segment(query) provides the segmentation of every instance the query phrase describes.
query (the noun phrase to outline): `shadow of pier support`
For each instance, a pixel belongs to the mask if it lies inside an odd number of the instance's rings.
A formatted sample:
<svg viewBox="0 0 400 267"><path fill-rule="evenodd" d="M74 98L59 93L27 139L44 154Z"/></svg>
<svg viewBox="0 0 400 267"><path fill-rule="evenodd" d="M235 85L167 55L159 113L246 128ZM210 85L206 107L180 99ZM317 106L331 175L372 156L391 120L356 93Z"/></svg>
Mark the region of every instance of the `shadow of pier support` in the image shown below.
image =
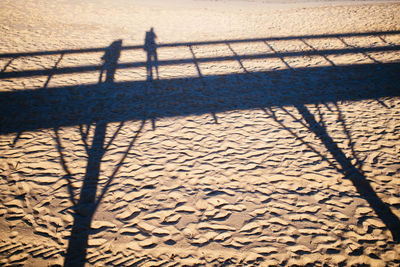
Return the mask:
<svg viewBox="0 0 400 267"><path fill-rule="evenodd" d="M75 207L74 222L71 233L68 247L64 266L84 266L86 258L86 250L88 246L88 241L92 219L97 207L96 200L96 196L97 188L100 172L101 159L103 158L105 152L104 145L107 124L103 122L99 122L95 127L94 135L93 139L92 146L88 152L88 160L86 170L86 172L80 194L80 199Z"/></svg>
<svg viewBox="0 0 400 267"><path fill-rule="evenodd" d="M86 256L92 220L101 199L97 200L96 197L101 168L101 161L106 151L105 141L107 126L107 122L100 120L95 124L93 140L91 147L87 147L87 164L85 174L78 201L74 207L74 223L72 227L71 233L65 259L64 266L84 266L86 261ZM104 64L101 69L99 79L101 85L103 73L106 72L104 84L111 86L114 82L114 77L122 45L122 40L117 40L110 45L103 56Z"/></svg>
<svg viewBox="0 0 400 267"><path fill-rule="evenodd" d="M316 121L315 117L311 113L305 105L295 105L296 108L308 124L308 128L319 138L330 153L339 164L341 168L341 171L345 177L350 180L355 187L360 196L367 201L370 206L386 226L392 234L393 240L396 244L400 242L400 220L391 210L389 206L380 199L362 172L353 165L343 152L329 135L324 127Z"/></svg>

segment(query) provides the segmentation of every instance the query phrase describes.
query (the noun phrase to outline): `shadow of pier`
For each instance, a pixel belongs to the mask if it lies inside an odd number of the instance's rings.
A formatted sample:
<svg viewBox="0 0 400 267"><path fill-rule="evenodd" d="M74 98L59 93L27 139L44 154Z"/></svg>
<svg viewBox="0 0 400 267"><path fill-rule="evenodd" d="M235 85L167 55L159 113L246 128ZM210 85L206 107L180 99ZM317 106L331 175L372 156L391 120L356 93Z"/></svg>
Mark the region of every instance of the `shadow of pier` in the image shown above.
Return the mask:
<svg viewBox="0 0 400 267"><path fill-rule="evenodd" d="M74 205L75 219L65 262L65 266L83 266L89 235L88 230L95 211L107 189L107 184L96 200L97 182L101 169L101 160L108 146L104 143L108 123L118 122L155 120L167 117L212 114L216 122L218 113L235 110L282 108L288 106L294 106L307 124L307 129L315 134L340 166L339 171L352 182L360 196L367 201L392 234L394 241L400 242L400 221L376 194L364 175L343 152L329 135L324 125L318 122L306 106L312 104L322 104L400 96L400 62L387 63L377 61L365 64L335 65L319 67L307 67L257 72L247 72L239 74L213 75L201 75L199 64L207 62L238 61L241 65L240 60L283 58L302 56L326 56L363 53L400 51L400 46L387 45L380 47L375 47L335 49L269 53L197 58L188 59L158 60L157 66L168 66L191 63L199 70L199 77L119 82L114 80L115 71L137 67L146 67L146 62L118 63L119 54L105 56L105 65L90 65L39 70L11 71L0 72L0 79L22 78L94 71L100 71L99 84L53 87L45 86L39 89L0 92L0 134L4 135L44 129L58 129L62 127L87 125L95 127L92 143L87 149L87 166L79 201ZM400 32L379 32L375 33L352 33L329 35L301 36L229 40L165 44L157 44L157 48L165 47L192 46L310 39L355 37L400 34ZM107 48L92 48L88 49L0 54L0 58L11 58L77 53L105 52ZM126 50L143 49L143 46L125 46L116 42L108 48L117 53ZM64 162L62 144L57 140L62 166L68 177L69 169ZM140 133L141 127L132 140L120 162L121 164ZM118 172L119 164L109 179L108 185ZM101 82L103 73L106 72L105 82Z"/></svg>

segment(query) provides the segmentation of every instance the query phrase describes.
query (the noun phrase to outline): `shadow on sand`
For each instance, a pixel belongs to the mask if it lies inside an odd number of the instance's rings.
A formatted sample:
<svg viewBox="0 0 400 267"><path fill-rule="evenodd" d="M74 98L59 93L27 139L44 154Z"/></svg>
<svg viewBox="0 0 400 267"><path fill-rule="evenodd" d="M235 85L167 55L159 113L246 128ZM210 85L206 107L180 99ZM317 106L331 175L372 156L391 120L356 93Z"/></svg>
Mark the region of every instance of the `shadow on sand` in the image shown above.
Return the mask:
<svg viewBox="0 0 400 267"><path fill-rule="evenodd" d="M323 121L318 122L307 106L348 101L400 96L400 63L382 63L378 61L368 64L337 66L332 62L331 66L300 68L290 68L284 58L296 56L322 56L329 61L327 56L360 53L398 51L400 47L391 45L381 47L363 48L348 47L344 49L315 50L292 52L279 52L260 54L237 55L229 44L238 43L264 42L267 48L270 41L289 40L302 40L318 38L338 38L362 36L381 36L400 32L382 32L378 33L348 33L339 35L298 36L269 38L228 40L190 43L181 43L158 45L157 47L170 47L187 46L193 54L193 59L162 60L158 62L156 48L149 49L144 46L123 47L121 40L115 41L107 48L101 48L9 54L1 54L0 58L9 58L11 62L14 58L47 55L61 55L59 62L66 53L79 53L104 52L102 66L94 65L23 71L5 71L9 63L0 74L1 80L21 77L48 76L47 82L42 89L0 92L0 134L17 133L16 141L22 132L43 129L54 129L57 148L68 185L74 212L74 221L65 260L65 266L83 266L86 258L91 221L96 210L140 133L147 119L153 121L153 128L157 119L165 117L192 115L210 113L217 120L217 113L233 110L262 109L282 127L298 138L290 128L282 123L274 110L278 108L284 110L288 106L294 106L305 121L302 125L315 135L338 163L335 168L352 182L360 196L365 199L390 231L395 242L400 241L400 221L392 212L389 206L379 198L357 164L351 163L354 158L360 163L353 149L353 158L347 157L328 133ZM79 199L75 199L76 192L70 181L72 174L64 158L64 150L59 133L59 128L67 126L79 126L81 137L87 153L87 163L83 184L79 191ZM126 121L141 121L141 125L133 136L126 150L103 188L99 192L98 185L102 158ZM89 71L100 71L98 84L48 88L49 80L53 75L71 73L81 73ZM151 61L155 61L159 67L187 63L195 64L199 77L154 80ZM241 74L205 76L201 74L199 63L226 61L237 61L245 71ZM248 72L241 62L246 59L267 59L279 58L289 67L288 69L262 72ZM235 56L196 58L191 46L211 45L215 44L227 44ZM147 81L117 82L113 78L117 69L126 69L134 67L147 67ZM148 62L117 63L122 50L146 49L149 58ZM107 125L113 122L121 123L110 140L106 142ZM88 134L89 130L93 130L94 136L90 139ZM317 152L323 160L327 159Z"/></svg>

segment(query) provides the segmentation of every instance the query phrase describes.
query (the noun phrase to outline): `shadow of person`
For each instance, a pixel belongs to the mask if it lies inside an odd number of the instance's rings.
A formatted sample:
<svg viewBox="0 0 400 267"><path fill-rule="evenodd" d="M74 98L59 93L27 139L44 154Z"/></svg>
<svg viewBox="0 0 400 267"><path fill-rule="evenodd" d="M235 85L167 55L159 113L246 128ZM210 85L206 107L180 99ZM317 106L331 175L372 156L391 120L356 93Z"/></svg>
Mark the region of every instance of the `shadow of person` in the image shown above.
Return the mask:
<svg viewBox="0 0 400 267"><path fill-rule="evenodd" d="M116 40L106 49L105 53L102 58L101 58L104 62L100 70L99 83L103 83L103 76L104 72L106 72L105 79L104 83L108 84L113 82L118 62L119 57L120 57L122 45L122 40Z"/></svg>
<svg viewBox="0 0 400 267"><path fill-rule="evenodd" d="M157 76L157 80L159 78L158 69L157 47L155 40L157 37L155 33L153 28L151 28L150 31L146 31L145 37L144 50L146 51L147 55L146 69L147 71L147 80L149 81L153 80L153 67L154 65L156 72Z"/></svg>

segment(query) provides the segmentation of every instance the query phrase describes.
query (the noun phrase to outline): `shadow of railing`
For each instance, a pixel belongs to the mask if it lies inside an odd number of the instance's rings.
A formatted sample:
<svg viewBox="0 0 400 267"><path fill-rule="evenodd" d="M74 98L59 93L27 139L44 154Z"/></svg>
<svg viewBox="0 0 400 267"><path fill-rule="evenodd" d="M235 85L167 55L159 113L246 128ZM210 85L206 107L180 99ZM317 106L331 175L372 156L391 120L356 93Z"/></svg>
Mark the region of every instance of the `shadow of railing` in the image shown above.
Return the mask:
<svg viewBox="0 0 400 267"><path fill-rule="evenodd" d="M359 37L371 37L375 36L379 38L383 36L400 34L400 31L375 31L373 32L346 33L334 34L306 35L294 36L285 36L261 38L233 39L190 42L161 43L157 44L157 48L169 47L192 46L214 45L230 43L230 44L239 43L267 42L270 41L287 41L307 39L321 39L336 38ZM105 52L106 48L104 47L96 47L98 48L76 49L71 49L47 51L26 52L14 53L6 53L0 54L0 58L10 58L40 56L50 55L69 54L75 54L99 52ZM136 45L134 46L127 46L121 47L121 51L132 50L142 50L144 45Z"/></svg>
<svg viewBox="0 0 400 267"><path fill-rule="evenodd" d="M216 120L217 113L234 110L261 109L265 111L284 128L290 130L281 122L272 109L294 106L305 121L304 127L315 134L339 165L336 169L352 182L358 192L370 205L392 234L394 241L400 241L400 222L390 209L376 194L360 169L354 165L329 135L325 126L317 121L306 106L310 104L322 104L400 96L400 85L398 75L400 71L400 63L386 63L377 61L367 64L336 66L331 61L331 66L298 68L238 74L214 75L205 76L201 74L199 63L226 61L237 61L243 67L240 60L278 58L290 67L284 58L300 56L322 56L377 52L399 51L400 46L389 45L380 47L354 48L284 52L272 50L272 53L239 55L234 52L234 56L196 58L192 52L192 59L161 60L156 63L160 66L167 66L190 63L194 64L200 77L191 77L142 81L115 82L112 77L101 83L103 65L92 65L41 70L11 71L3 71L0 75L1 79L41 76L51 76L59 74L101 71L99 84L52 87L48 87L48 80L42 89L0 92L0 134L7 134L44 129L55 129L57 147L67 179L72 175L63 157L63 148L58 135L58 129L67 126L80 126L82 138L88 155L86 173L80 193L81 199L74 204L75 218L65 264L69 266L82 266L85 258L91 220L96 209L137 138L146 120L155 120L166 117L195 115L211 113ZM100 168L101 160L109 144L105 144L105 134L108 123L117 122L122 124L127 121L143 121L141 125L114 171L97 199L95 199ZM161 44L156 47L194 46L239 43L264 42L286 40L301 40L321 38L336 38L400 34L400 32L378 32L376 33L353 33L329 35L301 36L214 41L167 44ZM61 56L70 53L107 52L105 48L6 54L1 54L0 58L14 58L57 54ZM146 66L146 62L117 63L118 57L113 60L113 67L108 67L106 75L112 75L120 69ZM91 145L87 144L87 135L83 129L83 125L95 127ZM143 46L120 46L117 51L143 49Z"/></svg>
<svg viewBox="0 0 400 267"><path fill-rule="evenodd" d="M275 58L286 58L304 56L322 56L343 55L361 53L370 53L383 52L400 51L400 46L387 46L383 47L355 48L320 50L299 51L274 53L227 56L215 57L206 57L193 59L191 58L185 59L163 60L157 60L159 66L169 66L183 64L195 64L213 62L219 62L241 60L248 60L263 59L265 60ZM102 68L100 65L85 65L87 66L67 67L59 68L55 70L48 69L42 70L11 71L1 73L0 78L3 79L40 76L45 76L59 74L68 74L89 72L98 71ZM120 70L125 69L145 67L147 63L144 60L143 62L123 63L119 63L116 68Z"/></svg>

